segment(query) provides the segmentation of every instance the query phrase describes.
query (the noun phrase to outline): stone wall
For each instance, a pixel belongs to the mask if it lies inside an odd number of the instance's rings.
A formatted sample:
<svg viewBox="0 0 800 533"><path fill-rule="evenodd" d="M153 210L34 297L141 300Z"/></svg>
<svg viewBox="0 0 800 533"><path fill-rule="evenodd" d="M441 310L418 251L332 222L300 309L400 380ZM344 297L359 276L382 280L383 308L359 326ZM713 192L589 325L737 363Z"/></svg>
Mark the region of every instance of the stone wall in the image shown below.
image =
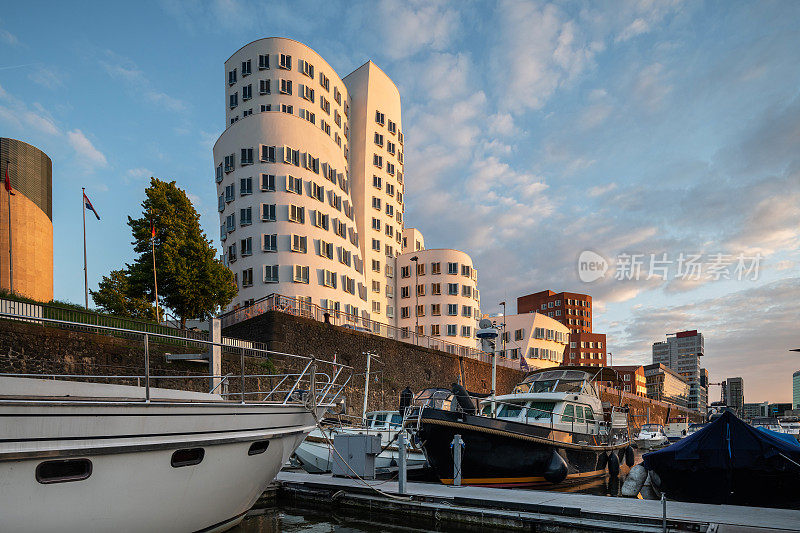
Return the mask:
<svg viewBox="0 0 800 533"><path fill-rule="evenodd" d="M609 402L615 406L629 406L629 418L631 426L637 429L646 423L657 423L667 425L666 415L671 419L686 417L689 423L702 422L702 416L695 411L640 396L600 385L600 397L603 402Z"/></svg>

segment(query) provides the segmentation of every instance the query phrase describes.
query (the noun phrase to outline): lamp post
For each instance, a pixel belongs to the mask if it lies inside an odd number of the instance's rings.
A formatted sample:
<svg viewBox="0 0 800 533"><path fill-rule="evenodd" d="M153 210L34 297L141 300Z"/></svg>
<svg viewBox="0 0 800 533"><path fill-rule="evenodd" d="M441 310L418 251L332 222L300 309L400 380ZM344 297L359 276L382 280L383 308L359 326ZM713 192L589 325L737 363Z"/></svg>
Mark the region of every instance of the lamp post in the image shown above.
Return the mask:
<svg viewBox="0 0 800 533"><path fill-rule="evenodd" d="M414 284L415 292L415 316L416 320L415 331L415 344L418 344L419 319L418 304L419 293L418 286L418 262L419 258L415 255L409 259L414 263L415 275L415 286Z"/></svg>
<svg viewBox="0 0 800 533"><path fill-rule="evenodd" d="M613 367L612 362L612 355L614 355L610 352L607 353L608 357L608 365L606 366Z"/></svg>

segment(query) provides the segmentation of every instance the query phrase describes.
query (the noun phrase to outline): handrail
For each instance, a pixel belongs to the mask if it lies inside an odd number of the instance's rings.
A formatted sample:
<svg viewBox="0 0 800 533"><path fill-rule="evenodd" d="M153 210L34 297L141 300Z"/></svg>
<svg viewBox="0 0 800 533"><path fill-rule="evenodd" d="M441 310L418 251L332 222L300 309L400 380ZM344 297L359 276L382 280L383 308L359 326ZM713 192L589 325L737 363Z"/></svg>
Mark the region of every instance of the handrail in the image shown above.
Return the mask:
<svg viewBox="0 0 800 533"><path fill-rule="evenodd" d="M330 406L345 387L334 384L344 369L353 370L351 366L332 361L321 360L313 356L304 356L260 348L240 346L236 348L240 355L239 368L241 390L237 393L241 403L245 403L248 396L264 394L260 391L254 392L246 392L246 378L280 378L279 382L262 401L266 401L274 395L284 393L280 389L281 385L291 378L294 384L283 399L282 404L294 403L293 395L302 382L309 381L316 384L313 388L311 406ZM155 379L173 380L174 379L221 378L210 391L211 393L224 383L229 383L229 377L234 374L216 375L210 373L183 375L153 375L150 371L150 358L149 347L151 338L173 340L211 347L216 346L232 348L229 344L202 339L191 339L162 333L146 332L96 324L88 324L44 317L34 317L37 323L90 329L96 332L104 332L129 335L141 337L143 343L144 375L128 375L68 374L0 373L0 376L79 379L85 380L100 379L107 380L136 379L138 384L140 379L144 377L144 402L149 403L151 399L151 381ZM301 373L265 374L247 374L245 368L245 357L268 360L270 356L279 356L309 361ZM311 376L304 378L312 363L331 365L335 373L317 372L315 366ZM0 311L0 318L25 321L30 321L32 317ZM333 388L339 389L328 403L323 402ZM226 397L231 395L226 393L220 396Z"/></svg>

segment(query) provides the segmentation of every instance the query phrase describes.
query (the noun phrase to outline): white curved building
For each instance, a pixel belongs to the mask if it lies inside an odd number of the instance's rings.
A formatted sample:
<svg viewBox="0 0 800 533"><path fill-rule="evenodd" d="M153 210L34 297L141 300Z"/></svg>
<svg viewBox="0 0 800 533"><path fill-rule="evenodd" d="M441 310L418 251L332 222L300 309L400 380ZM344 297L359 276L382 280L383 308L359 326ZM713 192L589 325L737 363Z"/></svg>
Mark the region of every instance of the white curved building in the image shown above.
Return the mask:
<svg viewBox="0 0 800 533"><path fill-rule="evenodd" d="M225 261L235 274L239 293L230 306L235 308L272 293L301 298L324 307L362 316L368 309L367 280L365 276L362 229L356 218L356 202L350 174L350 130L351 100L346 85L322 57L303 44L285 38L266 38L247 44L225 62L225 87L226 129L213 148L221 229Z"/></svg>
<svg viewBox="0 0 800 533"><path fill-rule="evenodd" d="M408 332L440 339L445 342L476 348L476 328L480 315L480 296L477 287L477 272L469 255L461 251L452 249L424 249L424 239L419 231L409 227L403 234L406 251L397 258L397 275L396 303L398 310L397 326L402 329L404 336Z"/></svg>
<svg viewBox="0 0 800 533"><path fill-rule="evenodd" d="M496 352L499 356L512 360L518 360L523 357L530 370L557 366L561 365L569 339L570 329L560 322L543 314L535 312L493 317L491 318L497 325L504 324L501 335L496 341Z"/></svg>

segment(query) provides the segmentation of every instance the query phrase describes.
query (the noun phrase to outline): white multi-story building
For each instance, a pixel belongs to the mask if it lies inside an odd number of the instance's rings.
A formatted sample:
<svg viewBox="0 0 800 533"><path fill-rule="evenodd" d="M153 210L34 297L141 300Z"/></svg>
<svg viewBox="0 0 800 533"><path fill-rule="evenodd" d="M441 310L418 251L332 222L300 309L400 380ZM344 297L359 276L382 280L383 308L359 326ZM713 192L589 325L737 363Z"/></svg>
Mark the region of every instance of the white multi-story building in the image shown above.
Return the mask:
<svg viewBox="0 0 800 533"><path fill-rule="evenodd" d="M493 317L492 320L498 325L503 325L500 336L496 341L496 351L499 356L514 360L524 357L527 365L531 370L557 366L561 365L564 358L565 351L569 338L570 329L560 322L543 314L535 312Z"/></svg>
<svg viewBox="0 0 800 533"><path fill-rule="evenodd" d="M705 369L701 367L700 357L704 356L704 339L702 334L695 330L690 330L668 335L666 342L657 342L652 345L652 362L663 364L677 373L684 378L689 386L688 408L696 410L704 416L707 414L708 401L707 396L708 392L707 373Z"/></svg>
<svg viewBox="0 0 800 533"><path fill-rule="evenodd" d="M432 322L427 311L420 331L463 346L475 347L475 319L480 315L476 274L469 256L456 250L424 250L424 240L417 230L404 234L404 144L399 91L389 77L370 61L342 79L319 54L299 42L283 38L265 38L242 47L225 62L225 94L226 128L213 148L224 260L234 273L239 291L230 307L237 310L273 293L288 296L346 315L401 328L416 328L414 305L399 305L398 293L406 286L398 273L411 259L402 257L404 236L419 244L419 268L430 269L433 263L442 266L442 316L448 316L444 299L458 306L457 318ZM433 306L433 295L427 292L421 305ZM449 283L458 286L458 295L447 294ZM399 307L408 308L409 317L401 317ZM450 265L457 265L457 274L449 274Z"/></svg>

